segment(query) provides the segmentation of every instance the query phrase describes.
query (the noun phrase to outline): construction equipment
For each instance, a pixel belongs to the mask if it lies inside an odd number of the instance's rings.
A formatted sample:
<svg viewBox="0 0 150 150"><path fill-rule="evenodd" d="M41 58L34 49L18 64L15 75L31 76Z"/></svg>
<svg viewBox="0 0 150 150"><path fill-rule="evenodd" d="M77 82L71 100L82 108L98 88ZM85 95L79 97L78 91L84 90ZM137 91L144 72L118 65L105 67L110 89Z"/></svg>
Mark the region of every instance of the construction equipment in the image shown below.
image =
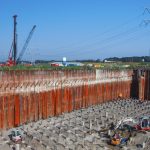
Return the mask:
<svg viewBox="0 0 150 150"><path fill-rule="evenodd" d="M117 145L122 146L128 143L126 142L128 141L130 136L129 135L125 137L123 137L120 135L116 133L112 139L111 140L111 144L116 146Z"/></svg>
<svg viewBox="0 0 150 150"><path fill-rule="evenodd" d="M138 123L133 119L134 118L128 117L126 118L125 118L119 121L115 127L114 125L114 129L112 129L114 134L110 137L110 144L117 146L117 145L121 146L127 144L127 142L129 139L133 134L133 132L137 129L127 124L127 123L131 123L136 124Z"/></svg>
<svg viewBox="0 0 150 150"><path fill-rule="evenodd" d="M23 141L22 140L22 135L20 131L18 130L12 130L9 136L10 140L16 143Z"/></svg>
<svg viewBox="0 0 150 150"><path fill-rule="evenodd" d="M9 66L14 66L19 63L20 63L24 53L25 53L25 49L26 50L29 43L31 39L33 34L36 27L36 25L34 25L30 32L20 53L18 56L18 59L17 56L17 30L16 26L17 28L17 23L16 18L17 20L17 15L15 15L13 16L14 20L14 33L13 40L10 51L9 52L8 60L7 60L6 64L2 64L1 66L7 66L11 67Z"/></svg>
<svg viewBox="0 0 150 150"><path fill-rule="evenodd" d="M117 129L122 125L127 122L131 122L135 124L137 124L137 123L133 118L129 117L128 117L126 118L125 118L119 121L115 127L114 129L116 130Z"/></svg>
<svg viewBox="0 0 150 150"><path fill-rule="evenodd" d="M130 137L134 137L135 136L137 132L141 132L141 131L143 132L150 131L150 116L143 116L145 117L141 117L140 116L139 121L135 121L134 119L129 117L127 118L125 118L119 121L116 126L115 125L113 129L110 129L113 131L113 135L111 136L110 137L110 144L117 146L117 145L119 146L123 146L121 145L127 144L127 143L130 138ZM132 125L128 124L131 123L132 123Z"/></svg>
<svg viewBox="0 0 150 150"><path fill-rule="evenodd" d="M18 64L21 60L23 56L23 54L25 53L25 49L26 50L29 43L31 39L33 34L36 27L36 25L34 25L29 34L23 47L16 62Z"/></svg>
<svg viewBox="0 0 150 150"><path fill-rule="evenodd" d="M137 130L148 131L150 131L150 116L144 116L140 118L139 119L139 123L135 126Z"/></svg>
<svg viewBox="0 0 150 150"><path fill-rule="evenodd" d="M4 63L3 66L14 66L16 63L17 47L17 33L16 26L17 28L17 23L16 18L17 20L17 15L15 15L13 16L14 20L14 31L13 40L9 54L8 59L5 65Z"/></svg>

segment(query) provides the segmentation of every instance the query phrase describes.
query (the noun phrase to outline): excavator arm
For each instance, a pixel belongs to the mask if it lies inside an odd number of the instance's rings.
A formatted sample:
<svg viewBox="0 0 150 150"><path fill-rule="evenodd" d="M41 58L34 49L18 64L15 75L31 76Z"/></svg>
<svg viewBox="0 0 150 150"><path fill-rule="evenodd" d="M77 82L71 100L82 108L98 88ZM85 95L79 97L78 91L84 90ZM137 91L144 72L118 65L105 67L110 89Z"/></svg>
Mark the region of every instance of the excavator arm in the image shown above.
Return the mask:
<svg viewBox="0 0 150 150"><path fill-rule="evenodd" d="M137 124L137 122L132 118L129 117L125 118L119 121L117 124L114 129L116 130L117 129L124 123L127 122L134 122L132 123Z"/></svg>

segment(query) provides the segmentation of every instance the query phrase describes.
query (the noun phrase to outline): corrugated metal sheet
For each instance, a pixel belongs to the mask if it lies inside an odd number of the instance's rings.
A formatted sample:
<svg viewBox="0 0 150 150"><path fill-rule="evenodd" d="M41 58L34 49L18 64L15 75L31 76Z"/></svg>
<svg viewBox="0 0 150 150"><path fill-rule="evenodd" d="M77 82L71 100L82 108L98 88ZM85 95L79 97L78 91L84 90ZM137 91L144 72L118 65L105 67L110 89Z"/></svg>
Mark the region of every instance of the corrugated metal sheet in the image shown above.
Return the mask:
<svg viewBox="0 0 150 150"><path fill-rule="evenodd" d="M116 71L104 70L100 71L90 70L67 70L63 71L8 71L0 72L0 128L10 128L22 124L34 121L41 119L45 119L51 116L59 115L65 112L70 112L75 109L85 108L89 106L99 104L108 101L114 100L119 98L128 98L132 97L132 85L134 88L134 82L137 83L137 80L133 82L133 77L134 73L132 70L122 71ZM143 99L143 91L146 83L144 79L140 79L140 84L142 87L139 86L141 93L139 96ZM150 97L149 90L148 93L144 93L144 97ZM149 80L149 72L145 80ZM147 83L146 86L150 86Z"/></svg>

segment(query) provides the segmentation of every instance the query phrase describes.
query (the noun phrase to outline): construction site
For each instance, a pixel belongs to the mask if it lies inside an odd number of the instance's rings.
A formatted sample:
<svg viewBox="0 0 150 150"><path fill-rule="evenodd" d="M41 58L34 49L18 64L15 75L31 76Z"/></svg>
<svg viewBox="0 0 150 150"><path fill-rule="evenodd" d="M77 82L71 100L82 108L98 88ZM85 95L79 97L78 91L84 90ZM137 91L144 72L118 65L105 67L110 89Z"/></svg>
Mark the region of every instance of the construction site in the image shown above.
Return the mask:
<svg viewBox="0 0 150 150"><path fill-rule="evenodd" d="M114 149L118 148L135 149L138 147L145 149L149 149L150 135L149 131L150 127L150 101L148 100L150 96L149 90L150 86L150 71L144 69L138 70L125 70L121 71L103 70L82 70L50 71L1 71L0 83L1 87L0 92L0 117L1 139L0 149L5 150L10 150L14 147L17 149L33 149L37 150L54 149ZM110 143L116 131L119 135L118 142ZM8 135L12 132L14 132L14 138L10 140ZM126 140L123 145L119 141L121 138ZM21 139L15 135L17 134L21 135ZM124 124L129 126L129 127L125 129ZM113 122L114 128L110 130ZM139 119L143 117L141 121ZM144 123L145 120L148 123ZM120 136L125 136L124 138Z"/></svg>
<svg viewBox="0 0 150 150"><path fill-rule="evenodd" d="M7 61L0 65L0 150L150 150L150 67L143 67L118 69L114 69L91 67L83 67L81 63L73 63L69 66L79 65L79 69L73 68L71 69L66 67L66 59L64 56L60 69L58 66L59 64L54 63L50 64L55 68L47 69L40 68L24 69L20 69L16 68L24 61L22 59L36 28L36 25L33 26L19 54L18 52L17 45L17 15L13 15L13 40Z"/></svg>

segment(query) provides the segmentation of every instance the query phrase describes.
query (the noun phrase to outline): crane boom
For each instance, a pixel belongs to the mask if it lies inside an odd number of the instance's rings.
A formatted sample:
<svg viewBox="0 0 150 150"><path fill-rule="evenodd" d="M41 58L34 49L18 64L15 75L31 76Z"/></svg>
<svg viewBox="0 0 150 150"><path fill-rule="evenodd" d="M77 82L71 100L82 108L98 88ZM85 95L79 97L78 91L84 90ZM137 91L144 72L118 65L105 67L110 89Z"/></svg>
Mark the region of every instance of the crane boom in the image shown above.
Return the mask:
<svg viewBox="0 0 150 150"><path fill-rule="evenodd" d="M25 42L25 44L24 44L22 49L20 53L16 62L18 64L21 60L24 54L26 49L27 49L27 47L31 39L33 34L36 27L36 25L34 25L29 34Z"/></svg>

